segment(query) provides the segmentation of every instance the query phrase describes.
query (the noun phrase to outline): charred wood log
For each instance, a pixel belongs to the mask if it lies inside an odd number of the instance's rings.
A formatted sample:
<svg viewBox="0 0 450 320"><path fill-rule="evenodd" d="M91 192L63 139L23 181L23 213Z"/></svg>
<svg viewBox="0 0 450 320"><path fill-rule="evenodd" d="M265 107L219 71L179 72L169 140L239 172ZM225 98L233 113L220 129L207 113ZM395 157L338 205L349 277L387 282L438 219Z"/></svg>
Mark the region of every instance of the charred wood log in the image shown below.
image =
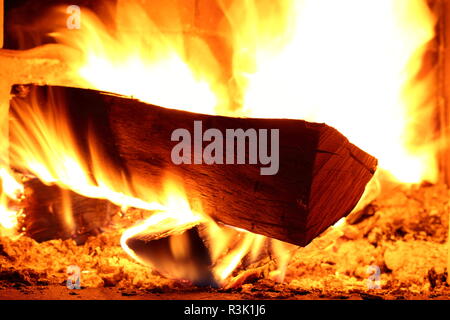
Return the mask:
<svg viewBox="0 0 450 320"><path fill-rule="evenodd" d="M25 234L39 242L55 239L67 239L72 238L79 244L84 243L89 236L93 236L99 234L102 228L108 225L113 215L120 209L106 200L88 198L75 193L69 190L63 189L55 185L49 186L44 184L37 179L32 179L24 183L24 190L25 196L22 204L24 212L23 219L21 219L21 227L25 229Z"/></svg>

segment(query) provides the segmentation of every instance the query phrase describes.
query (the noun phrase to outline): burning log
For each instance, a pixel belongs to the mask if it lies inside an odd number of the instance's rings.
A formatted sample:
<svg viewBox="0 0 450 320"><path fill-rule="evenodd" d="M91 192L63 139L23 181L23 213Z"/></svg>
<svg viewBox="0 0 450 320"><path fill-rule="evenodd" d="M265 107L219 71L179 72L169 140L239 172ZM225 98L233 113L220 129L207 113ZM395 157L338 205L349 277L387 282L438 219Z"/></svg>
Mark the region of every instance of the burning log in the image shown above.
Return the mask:
<svg viewBox="0 0 450 320"><path fill-rule="evenodd" d="M113 162L117 172L123 172L134 185L144 186L146 190L161 191L168 172L185 190L192 209L207 214L220 222L291 243L304 246L330 226L349 213L359 200L367 183L376 171L377 160L352 144L336 130L324 124L311 123L301 120L236 118L198 114L159 107L128 98L90 90L61 87L34 87L41 108L49 108L50 100L47 90L52 90L52 96L63 95L65 105L58 105L58 110L63 108L80 148L86 155L87 163L91 157L88 138L94 135L103 158ZM259 132L266 130L279 130L278 169L273 175L261 174L265 168L263 164L250 164L252 156L251 150L246 149L244 162L238 165L212 164L189 164L183 152L183 163L177 164L173 161L173 151L177 143L172 141L173 133L180 128L185 132L196 131L195 123L200 123L204 132L210 129L225 133L229 129ZM201 131L200 145L194 145L194 162L199 163L209 160L205 156L203 136ZM264 147L277 151L273 140ZM134 196L141 198L148 196L136 190ZM14 97L11 106L14 115L14 100L29 98ZM15 142L14 131L12 127L10 140ZM259 155L261 160L261 137L260 133Z"/></svg>

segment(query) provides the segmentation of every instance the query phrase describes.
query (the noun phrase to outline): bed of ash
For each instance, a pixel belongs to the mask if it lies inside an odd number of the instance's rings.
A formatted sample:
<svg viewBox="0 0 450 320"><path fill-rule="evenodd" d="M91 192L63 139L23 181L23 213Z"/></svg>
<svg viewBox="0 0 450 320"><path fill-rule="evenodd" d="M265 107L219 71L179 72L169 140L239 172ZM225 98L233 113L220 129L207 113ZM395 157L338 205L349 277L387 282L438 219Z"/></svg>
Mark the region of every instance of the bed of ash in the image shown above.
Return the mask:
<svg viewBox="0 0 450 320"><path fill-rule="evenodd" d="M308 299L312 298L357 299L402 299L421 298L446 299L450 297L450 289L447 284L448 234L448 220L450 204L450 190L444 185L423 184L415 187L400 186L379 197L359 212L350 216L345 224L337 228L332 228L305 248L295 248L283 282L277 282L273 274L275 263L273 258L268 255L252 265L243 265L235 271L225 287L219 289L207 288L198 288L186 282L166 279L150 269L135 262L120 248L120 231L110 231L89 239L84 245L78 246L71 240L52 240L40 244L24 236L14 241L7 238L0 238L0 299L149 299L182 298L223 299L234 298L257 299ZM80 266L83 271L81 278L82 290L70 290L66 288L66 267L72 264ZM381 289L369 288L368 266L379 266Z"/></svg>

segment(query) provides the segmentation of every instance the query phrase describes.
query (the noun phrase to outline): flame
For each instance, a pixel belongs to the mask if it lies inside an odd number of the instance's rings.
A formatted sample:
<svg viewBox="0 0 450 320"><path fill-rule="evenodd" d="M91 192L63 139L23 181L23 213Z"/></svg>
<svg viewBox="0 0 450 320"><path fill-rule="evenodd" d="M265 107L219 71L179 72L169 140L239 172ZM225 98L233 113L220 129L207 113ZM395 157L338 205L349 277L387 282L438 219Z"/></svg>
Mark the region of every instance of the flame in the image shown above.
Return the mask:
<svg viewBox="0 0 450 320"><path fill-rule="evenodd" d="M435 20L424 0L405 1L385 0L376 1L346 0L340 1L324 0L289 1L282 14L289 23L288 31L281 34L286 38L285 45L281 45L278 38L267 41L266 28L252 28L256 2L244 1L248 6L244 9L236 2L231 15L235 28L234 47L240 50L234 56L234 64L240 67L234 72L243 93L242 102L244 115L255 117L286 117L326 123L338 129L354 143L379 159L379 166L388 171L400 182L415 183L425 180L435 181L437 174L435 159L431 144L418 144L417 122L430 120L425 113L434 105L423 105L432 90L432 74L419 82L413 81L421 68L422 59L427 44L434 36ZM260 17L256 22L262 24L268 17Z"/></svg>
<svg viewBox="0 0 450 320"><path fill-rule="evenodd" d="M224 15L218 18L216 31L224 48L231 47L230 52L215 53L207 34L197 27L185 24L179 13L171 11L164 27L143 7L132 1L119 1L114 25L107 25L86 9L82 9L82 26L80 30L57 29L52 35L61 43L75 50L70 62L73 77L82 86L132 96L149 103L201 113L253 117L290 118L326 123L337 128L354 143L378 158L380 167L399 182L416 183L424 180L435 181L437 177L435 146L428 139L430 135L417 124L429 128L433 71L418 79L426 44L432 39L435 20L424 0L297 0L244 0L232 2L217 1ZM184 193L168 179L165 199L156 199L154 190L131 191L140 188L129 181L109 163L105 163L94 137L88 141L93 163L88 169L71 130L62 120L68 115L61 114L57 106L65 102L52 96L49 108L39 108L39 101L16 106L17 114L27 123L16 123L14 129L19 139L10 148L12 165L16 168L30 172L47 184L55 184L88 197L106 199L124 208L133 207L156 212L147 219L126 230L121 239L122 248L133 258L146 264L126 243L140 233L205 223L214 278L223 284L246 257L255 260L268 240L264 237L218 225L201 213L192 212ZM14 228L17 212L8 209L8 201L21 194L21 184L14 179L8 164L4 160L0 172L2 191L0 201L0 224L5 228ZM271 246L278 263L278 270L272 275L281 282L291 253L285 245L273 240ZM170 241L170 249L175 257L182 257L189 248L189 240L183 236ZM73 229L70 211L66 211L66 224ZM172 265L169 274L185 274ZM227 56L232 63L222 67L222 62ZM148 198L135 198L133 194L148 195Z"/></svg>
<svg viewBox="0 0 450 320"><path fill-rule="evenodd" d="M80 78L83 86L89 87L133 97L157 105L183 109L195 110L202 113L213 114L217 103L217 98L212 90L208 81L197 74L188 64L185 58L188 49L182 33L163 34L158 27L148 16L145 9L132 2L119 1L117 21L115 26L107 26L88 10L83 10L83 23L82 30L73 35L74 31L68 32L65 28L52 35L63 42L70 41L70 46L78 50L81 54L82 59L76 63L71 64L75 77ZM195 41L191 45L195 51L205 59L201 62L211 65L208 61L211 57L209 50L201 41ZM177 28L180 22L175 19L172 27ZM118 30L115 34L111 34L111 28Z"/></svg>

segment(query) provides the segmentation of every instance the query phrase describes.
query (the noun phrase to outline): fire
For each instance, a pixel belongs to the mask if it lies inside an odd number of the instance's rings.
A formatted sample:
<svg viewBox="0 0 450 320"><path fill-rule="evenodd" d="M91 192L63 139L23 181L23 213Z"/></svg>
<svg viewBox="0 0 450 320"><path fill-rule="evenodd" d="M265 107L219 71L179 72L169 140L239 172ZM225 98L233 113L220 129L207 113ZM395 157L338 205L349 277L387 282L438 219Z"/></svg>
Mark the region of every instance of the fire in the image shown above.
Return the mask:
<svg viewBox="0 0 450 320"><path fill-rule="evenodd" d="M246 0L232 2L218 1L224 12L221 24L231 26L224 42L231 43L232 68L230 77L219 83L219 62L208 46L208 40L190 29L188 35L177 12L168 13L175 20L164 27L178 32L165 31L147 13L147 9L132 2L119 1L115 26L106 26L87 10L83 10L83 28L75 34L64 29L53 34L57 39L78 50L82 58L73 64L73 70L83 86L128 95L149 103L201 113L253 117L305 119L314 122L324 122L338 129L354 143L379 159L379 166L399 182L416 183L424 180L433 181L437 180L436 146L432 143L430 133L418 126L431 122L432 99L428 99L433 85L433 71L426 78L416 82L427 43L434 37L435 20L425 0L416 0L405 2L393 0L372 1L292 0L278 2Z"/></svg>
<svg viewBox="0 0 450 320"><path fill-rule="evenodd" d="M424 180L435 181L437 177L435 146L430 142L428 133L419 131L419 125L430 121L429 91L432 85L432 74L417 81L427 43L432 39L435 20L424 0L397 1L393 0L305 0L269 1L243 0L229 5L219 1L224 13L220 26L229 25L227 34L219 28L220 38L233 49L229 52L232 70L222 71L220 60L201 31L191 26L186 27L174 11L169 28L163 29L137 3L120 1L114 26L106 25L86 9L82 9L82 26L80 30L59 29L52 34L56 39L76 52L69 62L75 79L81 86L131 96L153 104L201 113L253 117L290 118L326 123L337 128L355 144L377 157L381 168L398 181L404 183L417 183ZM33 174L47 184L55 184L88 197L106 199L124 208L133 207L156 212L147 219L126 230L121 239L122 248L133 258L147 265L128 245L127 241L140 233L201 224L205 224L213 277L223 285L246 256L255 260L268 240L264 237L218 225L202 213L193 213L182 190L168 179L163 200L154 189L137 193L149 195L144 199L134 197L132 190L139 189L102 158L95 138L91 136L88 142L93 164L88 168L82 154L78 151L72 130L63 120L67 115L59 113L57 106L65 103L57 97L52 97L52 102L45 114L38 106L38 101L15 108L26 123L17 122L13 128L20 140L10 146L12 166ZM0 201L0 224L7 229L15 228L17 212L8 208L8 201L16 199L21 193L21 186L5 163L0 170L2 189ZM271 245L278 263L274 278L282 281L290 255L285 245L273 240ZM169 244L173 256L181 258L189 249L189 240L179 236ZM172 265L165 269L169 276L194 277L189 272ZM66 224L71 225L71 213L67 211Z"/></svg>
<svg viewBox="0 0 450 320"><path fill-rule="evenodd" d="M165 187L165 210L157 212L147 219L139 222L124 232L121 239L122 248L132 257L143 264L148 265L158 270L167 276L179 279L197 279L202 276L196 274L199 268L188 268L184 265L179 265L170 261L164 261L167 257L158 256L155 266L155 261L150 262L137 254L129 245L128 241L138 235L145 235L149 236L163 234L176 229L175 236L170 236L168 248L175 261L192 258L185 255L191 251L192 242L185 233L181 233L199 225L203 226L203 240L207 242L211 262L209 267L215 283L224 285L231 274L240 264L243 258L249 254L250 261L255 261L262 249L266 238L262 236L250 233L244 230L220 226L206 215L191 210L189 203L181 187L168 178ZM287 261L280 260L280 268L285 268ZM281 256L286 257L281 249L276 248L274 252L279 252ZM278 246L282 245L277 241Z"/></svg>
<svg viewBox="0 0 450 320"><path fill-rule="evenodd" d="M88 198L106 199L122 208L126 215L127 208L136 208L149 212L149 217L124 231L121 240L121 246L133 259L158 270L167 277L172 278L194 280L200 278L198 264L188 265L181 265L170 260L159 259L157 265L153 264L136 254L127 241L140 234L158 234L179 229L185 231L200 224L204 227L204 236L208 243L211 260L210 272L215 283L225 284L227 279L240 264L243 258L250 254L249 261L256 260L265 238L242 230L238 231L217 224L202 212L193 212L182 187L174 182L170 176L167 177L163 194L155 190L140 190L140 185L134 185L116 168L105 159L94 135L88 137L89 154L87 155L80 150L67 114L63 110L64 98L51 91L45 93L50 97L44 107L38 91L31 90L29 100L16 99L12 100L12 113L11 130L14 130L14 139L10 147L10 160L19 171L31 174L50 186L55 184L66 190L71 190ZM182 234L169 238L168 254L174 255L176 261L189 261L186 252L196 251L189 237ZM6 197L19 201L23 193L23 186L3 169L1 173ZM70 198L63 194L62 202L64 208L62 217L66 231L73 233L76 228L70 203ZM17 212L9 210L6 205L0 220L4 228L13 229L17 224ZM146 198L135 198L134 193L146 195ZM91 159L88 165L86 156Z"/></svg>

